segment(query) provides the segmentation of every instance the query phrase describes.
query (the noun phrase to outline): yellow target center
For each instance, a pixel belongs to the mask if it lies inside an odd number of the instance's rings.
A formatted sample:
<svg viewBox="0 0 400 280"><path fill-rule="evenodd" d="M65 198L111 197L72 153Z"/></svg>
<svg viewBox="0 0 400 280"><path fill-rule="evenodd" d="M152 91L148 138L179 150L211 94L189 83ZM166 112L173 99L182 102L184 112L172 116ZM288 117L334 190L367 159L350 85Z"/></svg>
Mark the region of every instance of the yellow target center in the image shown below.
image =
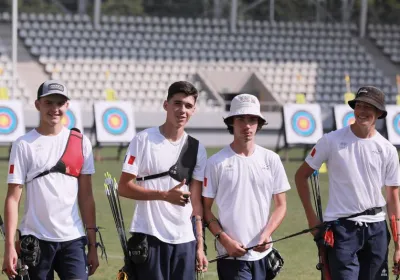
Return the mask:
<svg viewBox="0 0 400 280"><path fill-rule="evenodd" d="M114 116L114 118L113 116L110 120L112 126L118 126L120 124L120 120L119 118Z"/></svg>
<svg viewBox="0 0 400 280"><path fill-rule="evenodd" d="M7 117L4 116L0 116L0 124L1 126L5 126L9 124L8 122L9 122Z"/></svg>
<svg viewBox="0 0 400 280"><path fill-rule="evenodd" d="M308 121L303 119L301 119L299 123L300 128L307 128L308 124Z"/></svg>
<svg viewBox="0 0 400 280"><path fill-rule="evenodd" d="M351 124L355 123L355 118L351 118L349 121L349 124Z"/></svg>
<svg viewBox="0 0 400 280"><path fill-rule="evenodd" d="M67 118L66 117L62 117L61 122L63 125L67 125Z"/></svg>

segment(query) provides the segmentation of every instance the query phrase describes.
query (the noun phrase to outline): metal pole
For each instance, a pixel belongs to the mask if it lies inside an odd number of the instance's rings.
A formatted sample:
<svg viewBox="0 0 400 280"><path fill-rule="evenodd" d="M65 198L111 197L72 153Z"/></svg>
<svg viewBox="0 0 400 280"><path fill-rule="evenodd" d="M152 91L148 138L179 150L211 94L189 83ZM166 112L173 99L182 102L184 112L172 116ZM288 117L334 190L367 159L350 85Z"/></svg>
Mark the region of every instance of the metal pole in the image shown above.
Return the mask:
<svg viewBox="0 0 400 280"><path fill-rule="evenodd" d="M275 6L275 0L270 0L270 4L269 15L270 21L271 23L274 22Z"/></svg>
<svg viewBox="0 0 400 280"><path fill-rule="evenodd" d="M95 0L94 7L94 25L97 30L100 26L101 6L101 0Z"/></svg>
<svg viewBox="0 0 400 280"><path fill-rule="evenodd" d="M12 5L12 70L13 74L12 83L12 93L15 97L16 92L16 88L17 70L17 45L18 41L17 40L18 20L18 0L13 0Z"/></svg>
<svg viewBox="0 0 400 280"><path fill-rule="evenodd" d="M86 7L87 9L87 0L78 0L78 12L81 16L82 15L86 14L87 10Z"/></svg>
<svg viewBox="0 0 400 280"><path fill-rule="evenodd" d="M368 8L368 0L362 0L361 4L360 21L360 31L359 35L362 39L363 38L365 37L366 29L367 16Z"/></svg>
<svg viewBox="0 0 400 280"><path fill-rule="evenodd" d="M238 6L237 4L237 0L232 0L231 5L231 11L230 24L231 32L234 33L236 32L237 14L237 10Z"/></svg>
<svg viewBox="0 0 400 280"><path fill-rule="evenodd" d="M341 13L342 21L344 24L347 20L348 3L348 0L342 0L341 3Z"/></svg>
<svg viewBox="0 0 400 280"><path fill-rule="evenodd" d="M221 0L214 0L214 7L213 12L214 10L213 14L214 18L216 18L217 19L221 17Z"/></svg>

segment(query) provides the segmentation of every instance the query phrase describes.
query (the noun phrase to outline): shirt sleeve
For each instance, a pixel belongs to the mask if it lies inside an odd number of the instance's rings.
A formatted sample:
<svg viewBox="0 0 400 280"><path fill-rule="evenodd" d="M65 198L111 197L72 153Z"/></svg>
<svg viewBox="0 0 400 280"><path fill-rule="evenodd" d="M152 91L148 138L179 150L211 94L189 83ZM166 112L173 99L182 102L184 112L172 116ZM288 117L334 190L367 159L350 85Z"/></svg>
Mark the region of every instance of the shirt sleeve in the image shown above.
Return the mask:
<svg viewBox="0 0 400 280"><path fill-rule="evenodd" d="M287 191L291 189L284 167L280 158L277 154L274 158L274 162L273 166L274 168L273 172L274 176L274 182L275 182L273 190L273 194L276 194L281 193Z"/></svg>
<svg viewBox="0 0 400 280"><path fill-rule="evenodd" d="M207 155L205 147L200 143L199 144L197 158L196 165L193 172L192 178L198 181L200 181L202 182L204 178L204 174L207 161Z"/></svg>
<svg viewBox="0 0 400 280"><path fill-rule="evenodd" d="M325 134L322 138L321 137L315 146L314 146L309 154L306 158L305 161L309 166L315 170L319 170L322 164L328 160L329 152L329 143L328 139L326 135Z"/></svg>
<svg viewBox="0 0 400 280"><path fill-rule="evenodd" d="M26 180L27 171L30 164L29 157L27 156L27 152L22 142L19 141L15 141L12 146L9 163L8 170L7 184L24 184Z"/></svg>
<svg viewBox="0 0 400 280"><path fill-rule="evenodd" d="M399 162L396 149L394 148L392 149L391 149L389 158L387 164L385 178L384 180L385 186L400 186L400 177Z"/></svg>
<svg viewBox="0 0 400 280"><path fill-rule="evenodd" d="M215 197L217 193L219 181L218 178L218 173L217 166L213 161L209 159L207 162L205 170L205 174L203 182L203 186L202 195L205 197L211 198L215 198Z"/></svg>
<svg viewBox="0 0 400 280"><path fill-rule="evenodd" d="M81 174L93 174L95 173L94 158L93 154L92 145L89 139L84 135L83 138L83 151L84 161L83 166L81 172Z"/></svg>
<svg viewBox="0 0 400 280"><path fill-rule="evenodd" d="M136 135L132 140L130 143L125 156L122 169L123 172L131 174L137 176L138 174L139 167L139 163L142 158L142 153L143 149L144 149L142 140L140 139L138 135Z"/></svg>

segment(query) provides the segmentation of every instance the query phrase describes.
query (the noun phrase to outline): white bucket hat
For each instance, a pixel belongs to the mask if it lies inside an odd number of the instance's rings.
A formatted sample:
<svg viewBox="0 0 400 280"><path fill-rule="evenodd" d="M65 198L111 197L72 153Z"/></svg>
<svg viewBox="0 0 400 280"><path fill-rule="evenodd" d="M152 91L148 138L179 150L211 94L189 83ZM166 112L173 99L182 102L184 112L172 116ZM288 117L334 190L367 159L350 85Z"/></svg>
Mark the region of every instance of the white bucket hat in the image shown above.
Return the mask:
<svg viewBox="0 0 400 280"><path fill-rule="evenodd" d="M257 116L265 122L266 122L266 120L263 116L260 111L260 104L258 99L254 95L246 94L241 94L234 97L231 102L230 111L226 119L230 118L234 116L243 115L252 115Z"/></svg>

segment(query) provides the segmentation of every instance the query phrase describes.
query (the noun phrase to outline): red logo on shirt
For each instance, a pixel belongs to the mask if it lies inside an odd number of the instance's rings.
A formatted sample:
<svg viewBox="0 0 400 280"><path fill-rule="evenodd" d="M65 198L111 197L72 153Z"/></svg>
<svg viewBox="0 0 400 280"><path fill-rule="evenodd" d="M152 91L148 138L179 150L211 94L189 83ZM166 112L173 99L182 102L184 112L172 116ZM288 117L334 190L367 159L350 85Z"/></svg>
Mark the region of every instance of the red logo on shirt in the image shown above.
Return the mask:
<svg viewBox="0 0 400 280"><path fill-rule="evenodd" d="M316 149L314 148L313 148L310 154L313 158L315 154L316 153Z"/></svg>
<svg viewBox="0 0 400 280"><path fill-rule="evenodd" d="M207 177L204 177L204 183L203 181L204 187L207 187Z"/></svg>
<svg viewBox="0 0 400 280"><path fill-rule="evenodd" d="M13 164L9 166L9 174L13 174L14 172L14 164Z"/></svg>
<svg viewBox="0 0 400 280"><path fill-rule="evenodd" d="M135 161L135 157L131 155L129 158L128 163L129 165L133 165L134 161Z"/></svg>

